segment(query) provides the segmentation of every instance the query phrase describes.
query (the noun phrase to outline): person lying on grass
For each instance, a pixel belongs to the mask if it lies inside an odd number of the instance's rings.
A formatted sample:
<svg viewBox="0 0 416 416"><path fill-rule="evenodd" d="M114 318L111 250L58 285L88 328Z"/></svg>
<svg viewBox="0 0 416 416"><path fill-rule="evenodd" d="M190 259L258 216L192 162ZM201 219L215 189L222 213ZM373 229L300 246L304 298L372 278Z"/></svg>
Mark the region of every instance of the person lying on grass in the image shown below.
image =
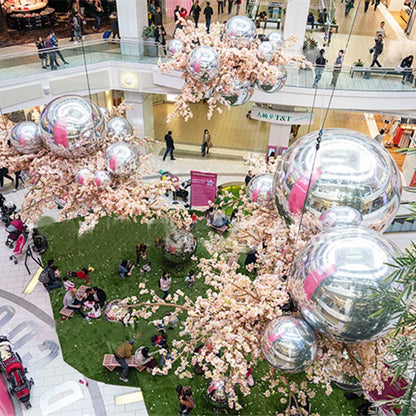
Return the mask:
<svg viewBox="0 0 416 416"><path fill-rule="evenodd" d="M118 268L118 272L122 279L123 279L127 276L131 276L134 266L130 261L125 259L119 264Z"/></svg>

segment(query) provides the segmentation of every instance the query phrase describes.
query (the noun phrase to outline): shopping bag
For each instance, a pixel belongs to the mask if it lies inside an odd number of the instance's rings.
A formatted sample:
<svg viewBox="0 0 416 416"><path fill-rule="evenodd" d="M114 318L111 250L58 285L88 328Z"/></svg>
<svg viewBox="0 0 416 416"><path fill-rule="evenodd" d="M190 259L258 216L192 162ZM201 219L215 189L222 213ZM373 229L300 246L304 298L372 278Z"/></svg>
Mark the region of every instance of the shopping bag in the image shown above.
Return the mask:
<svg viewBox="0 0 416 416"><path fill-rule="evenodd" d="M103 35L103 39L108 39L111 35L112 31L110 30L106 30L108 31L105 31Z"/></svg>

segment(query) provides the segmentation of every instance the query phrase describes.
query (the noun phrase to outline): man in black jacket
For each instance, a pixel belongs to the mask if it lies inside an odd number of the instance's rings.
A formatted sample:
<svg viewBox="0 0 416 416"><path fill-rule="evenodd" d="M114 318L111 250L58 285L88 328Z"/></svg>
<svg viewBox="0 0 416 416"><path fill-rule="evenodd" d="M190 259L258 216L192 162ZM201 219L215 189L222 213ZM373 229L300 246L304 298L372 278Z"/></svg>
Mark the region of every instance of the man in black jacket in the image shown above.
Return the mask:
<svg viewBox="0 0 416 416"><path fill-rule="evenodd" d="M210 6L210 2L207 2L204 10L204 14L206 22L206 29L208 34L210 30L211 18L214 12L213 11L212 7Z"/></svg>
<svg viewBox="0 0 416 416"><path fill-rule="evenodd" d="M325 50L321 49L316 59L315 64L315 79L312 88L316 88L318 83L321 78L327 61L326 60L324 56Z"/></svg>
<svg viewBox="0 0 416 416"><path fill-rule="evenodd" d="M164 162L169 152L171 160L175 160L174 156L173 158L174 143L172 136L172 131L167 131L169 132L165 135L166 149L163 159Z"/></svg>
<svg viewBox="0 0 416 416"><path fill-rule="evenodd" d="M379 63L378 59L379 55L383 52L384 45L383 44L383 36L382 34L378 34L377 39L376 38L374 47L372 48L373 52L373 60L370 66L371 67L372 67L376 64L379 67L383 66Z"/></svg>

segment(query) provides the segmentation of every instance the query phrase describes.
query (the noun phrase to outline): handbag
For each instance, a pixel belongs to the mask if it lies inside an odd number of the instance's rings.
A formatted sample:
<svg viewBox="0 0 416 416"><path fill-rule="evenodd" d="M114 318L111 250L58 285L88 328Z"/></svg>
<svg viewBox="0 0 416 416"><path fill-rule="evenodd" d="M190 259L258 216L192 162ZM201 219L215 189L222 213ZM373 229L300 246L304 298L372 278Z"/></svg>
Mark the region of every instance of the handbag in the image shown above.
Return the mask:
<svg viewBox="0 0 416 416"><path fill-rule="evenodd" d="M373 54L375 49L373 48L372 47L369 51L370 54Z"/></svg>

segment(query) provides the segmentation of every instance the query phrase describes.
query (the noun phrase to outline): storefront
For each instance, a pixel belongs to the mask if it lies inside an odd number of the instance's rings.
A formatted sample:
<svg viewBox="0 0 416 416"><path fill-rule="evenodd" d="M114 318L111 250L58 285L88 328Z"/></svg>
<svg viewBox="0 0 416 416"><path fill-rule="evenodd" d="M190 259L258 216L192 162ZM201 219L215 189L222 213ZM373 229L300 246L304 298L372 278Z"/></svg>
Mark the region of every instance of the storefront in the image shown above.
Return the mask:
<svg viewBox="0 0 416 416"><path fill-rule="evenodd" d="M395 19L403 29L405 34L411 39L416 39L416 27L415 22L416 16L416 12L415 8L416 0L390 0L389 4L388 9L392 14Z"/></svg>

